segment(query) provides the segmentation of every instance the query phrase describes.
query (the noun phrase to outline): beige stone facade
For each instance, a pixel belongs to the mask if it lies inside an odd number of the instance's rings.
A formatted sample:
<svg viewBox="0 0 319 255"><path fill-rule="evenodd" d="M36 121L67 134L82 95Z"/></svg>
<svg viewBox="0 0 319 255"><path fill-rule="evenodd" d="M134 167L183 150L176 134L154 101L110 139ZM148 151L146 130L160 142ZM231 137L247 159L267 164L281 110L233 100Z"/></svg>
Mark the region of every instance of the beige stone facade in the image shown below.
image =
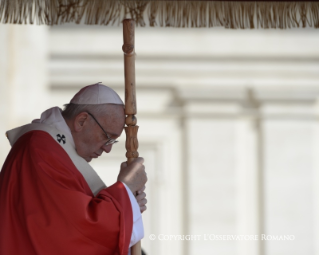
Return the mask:
<svg viewBox="0 0 319 255"><path fill-rule="evenodd" d="M319 85L319 33L315 30L253 30L137 28L136 33L136 76L140 155L145 157L149 180L147 184L148 210L144 213L145 235L142 245L148 254L155 255L172 254L195 255L199 254L238 255L318 255L319 222L316 216L319 212L319 138L318 107ZM121 27L102 27L65 25L51 28L35 26L1 26L0 35L1 54L0 63L1 133L37 118L42 111L51 106L63 106L80 87L100 81L116 90L123 99L124 92L122 41ZM124 133L110 153L93 162L93 166L108 185L115 182L120 163L125 160ZM4 134L0 139L2 163L10 147Z"/></svg>

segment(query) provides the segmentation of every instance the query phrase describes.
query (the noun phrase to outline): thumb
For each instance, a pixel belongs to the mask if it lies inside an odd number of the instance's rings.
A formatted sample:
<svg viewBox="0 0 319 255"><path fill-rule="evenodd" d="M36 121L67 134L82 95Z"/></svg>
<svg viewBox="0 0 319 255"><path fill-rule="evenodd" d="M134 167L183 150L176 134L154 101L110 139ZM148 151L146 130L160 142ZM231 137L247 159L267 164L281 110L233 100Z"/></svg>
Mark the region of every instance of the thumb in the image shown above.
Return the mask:
<svg viewBox="0 0 319 255"><path fill-rule="evenodd" d="M136 158L132 161L135 163L138 163L143 164L144 162L144 158L140 157Z"/></svg>
<svg viewBox="0 0 319 255"><path fill-rule="evenodd" d="M121 168L126 168L127 166L127 162L122 162L120 168L123 169Z"/></svg>

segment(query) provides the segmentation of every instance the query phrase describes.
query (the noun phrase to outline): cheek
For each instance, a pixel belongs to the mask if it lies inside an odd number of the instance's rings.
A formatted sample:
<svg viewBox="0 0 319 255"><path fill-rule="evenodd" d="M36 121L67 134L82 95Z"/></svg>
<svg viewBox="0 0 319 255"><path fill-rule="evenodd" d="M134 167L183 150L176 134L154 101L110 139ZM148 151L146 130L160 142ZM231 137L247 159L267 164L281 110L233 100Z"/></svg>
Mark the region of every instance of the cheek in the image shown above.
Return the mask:
<svg viewBox="0 0 319 255"><path fill-rule="evenodd" d="M89 154L90 152L90 154L94 152L100 147L99 144L100 139L97 139L99 138L95 136L97 135L92 135L88 137L87 137L84 142L85 149Z"/></svg>
<svg viewBox="0 0 319 255"><path fill-rule="evenodd" d="M87 157L92 155L91 154L97 150L99 146L98 143L99 140L97 136L97 132L83 132L79 137L76 144L76 149L79 155L83 157Z"/></svg>

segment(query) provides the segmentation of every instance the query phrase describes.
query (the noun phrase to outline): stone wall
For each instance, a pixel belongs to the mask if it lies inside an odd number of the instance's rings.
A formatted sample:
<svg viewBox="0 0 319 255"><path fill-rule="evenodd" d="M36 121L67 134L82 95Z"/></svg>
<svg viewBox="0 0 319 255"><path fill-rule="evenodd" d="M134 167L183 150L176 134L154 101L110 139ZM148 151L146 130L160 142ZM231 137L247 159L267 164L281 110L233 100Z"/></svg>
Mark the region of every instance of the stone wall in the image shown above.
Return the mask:
<svg viewBox="0 0 319 255"><path fill-rule="evenodd" d="M148 210L144 213L145 235L142 245L148 254L157 254L282 255L317 254L319 250L317 244L319 225L315 217L319 213L318 162L316 155L319 151L318 128L319 64L319 36L316 30L251 30L138 28L136 32L136 76L140 155L145 157L149 180L147 184ZM100 81L116 90L123 99L124 91L122 44L122 28L65 25L41 30L42 39L28 44L35 48L33 57L21 56L15 69L1 61L1 91L26 89L24 81L31 86L32 93L27 92L30 103L21 110L22 103L20 93L8 92L10 98L1 93L1 114L5 120L1 126L2 131L38 117L41 107L33 108L34 95L48 95L47 105L62 107L80 87ZM115 182L120 163L125 160L124 133L110 153L91 163L108 185ZM258 240L243 241L217 240L231 235L241 238L256 234ZM9 41L2 30L0 34L2 48L10 49L11 43L17 44L18 38ZM6 68L12 68L16 81L4 86L8 79ZM294 236L294 240L260 240L274 238L284 235ZM32 36L25 27L25 32L19 36L29 41ZM16 110L10 114L2 109L7 105ZM175 240L189 234L194 240ZM6 51L6 59L10 60L11 53ZM149 238L150 234L155 234L155 241ZM39 68L31 63L43 63ZM22 50L17 45L14 52ZM45 43L47 50L41 51ZM8 28L12 33L16 28Z"/></svg>

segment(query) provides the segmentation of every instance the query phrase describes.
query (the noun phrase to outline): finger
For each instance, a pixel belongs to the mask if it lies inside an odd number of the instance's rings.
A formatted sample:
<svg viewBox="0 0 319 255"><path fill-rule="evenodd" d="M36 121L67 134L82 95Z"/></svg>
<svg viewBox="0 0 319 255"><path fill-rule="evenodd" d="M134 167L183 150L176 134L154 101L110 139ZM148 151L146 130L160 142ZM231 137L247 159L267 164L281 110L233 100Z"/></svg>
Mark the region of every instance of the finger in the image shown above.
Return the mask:
<svg viewBox="0 0 319 255"><path fill-rule="evenodd" d="M135 159L134 158L133 163L137 163L142 164L144 163L144 158L140 157L139 157Z"/></svg>
<svg viewBox="0 0 319 255"><path fill-rule="evenodd" d="M139 203L141 200L142 199L144 199L140 196L138 195L135 197L137 202Z"/></svg>
<svg viewBox="0 0 319 255"><path fill-rule="evenodd" d="M144 198L146 197L146 192L145 194L144 192L136 196L136 200L139 201Z"/></svg>
<svg viewBox="0 0 319 255"><path fill-rule="evenodd" d="M145 190L146 186L144 184L143 188L142 188L136 192L139 194L140 194Z"/></svg>
<svg viewBox="0 0 319 255"><path fill-rule="evenodd" d="M146 187L145 184L139 191L140 193L144 192L144 191Z"/></svg>
<svg viewBox="0 0 319 255"><path fill-rule="evenodd" d="M146 206L142 206L141 208L140 206L140 211L142 214L145 210L146 212L147 207Z"/></svg>
<svg viewBox="0 0 319 255"><path fill-rule="evenodd" d="M122 162L120 167L121 169L127 167L127 162Z"/></svg>
<svg viewBox="0 0 319 255"><path fill-rule="evenodd" d="M138 203L140 207L146 205L147 201L147 199L143 198L145 199L143 199L139 201L138 202Z"/></svg>
<svg viewBox="0 0 319 255"><path fill-rule="evenodd" d="M142 199L146 197L146 193L144 192L139 195L141 198Z"/></svg>

